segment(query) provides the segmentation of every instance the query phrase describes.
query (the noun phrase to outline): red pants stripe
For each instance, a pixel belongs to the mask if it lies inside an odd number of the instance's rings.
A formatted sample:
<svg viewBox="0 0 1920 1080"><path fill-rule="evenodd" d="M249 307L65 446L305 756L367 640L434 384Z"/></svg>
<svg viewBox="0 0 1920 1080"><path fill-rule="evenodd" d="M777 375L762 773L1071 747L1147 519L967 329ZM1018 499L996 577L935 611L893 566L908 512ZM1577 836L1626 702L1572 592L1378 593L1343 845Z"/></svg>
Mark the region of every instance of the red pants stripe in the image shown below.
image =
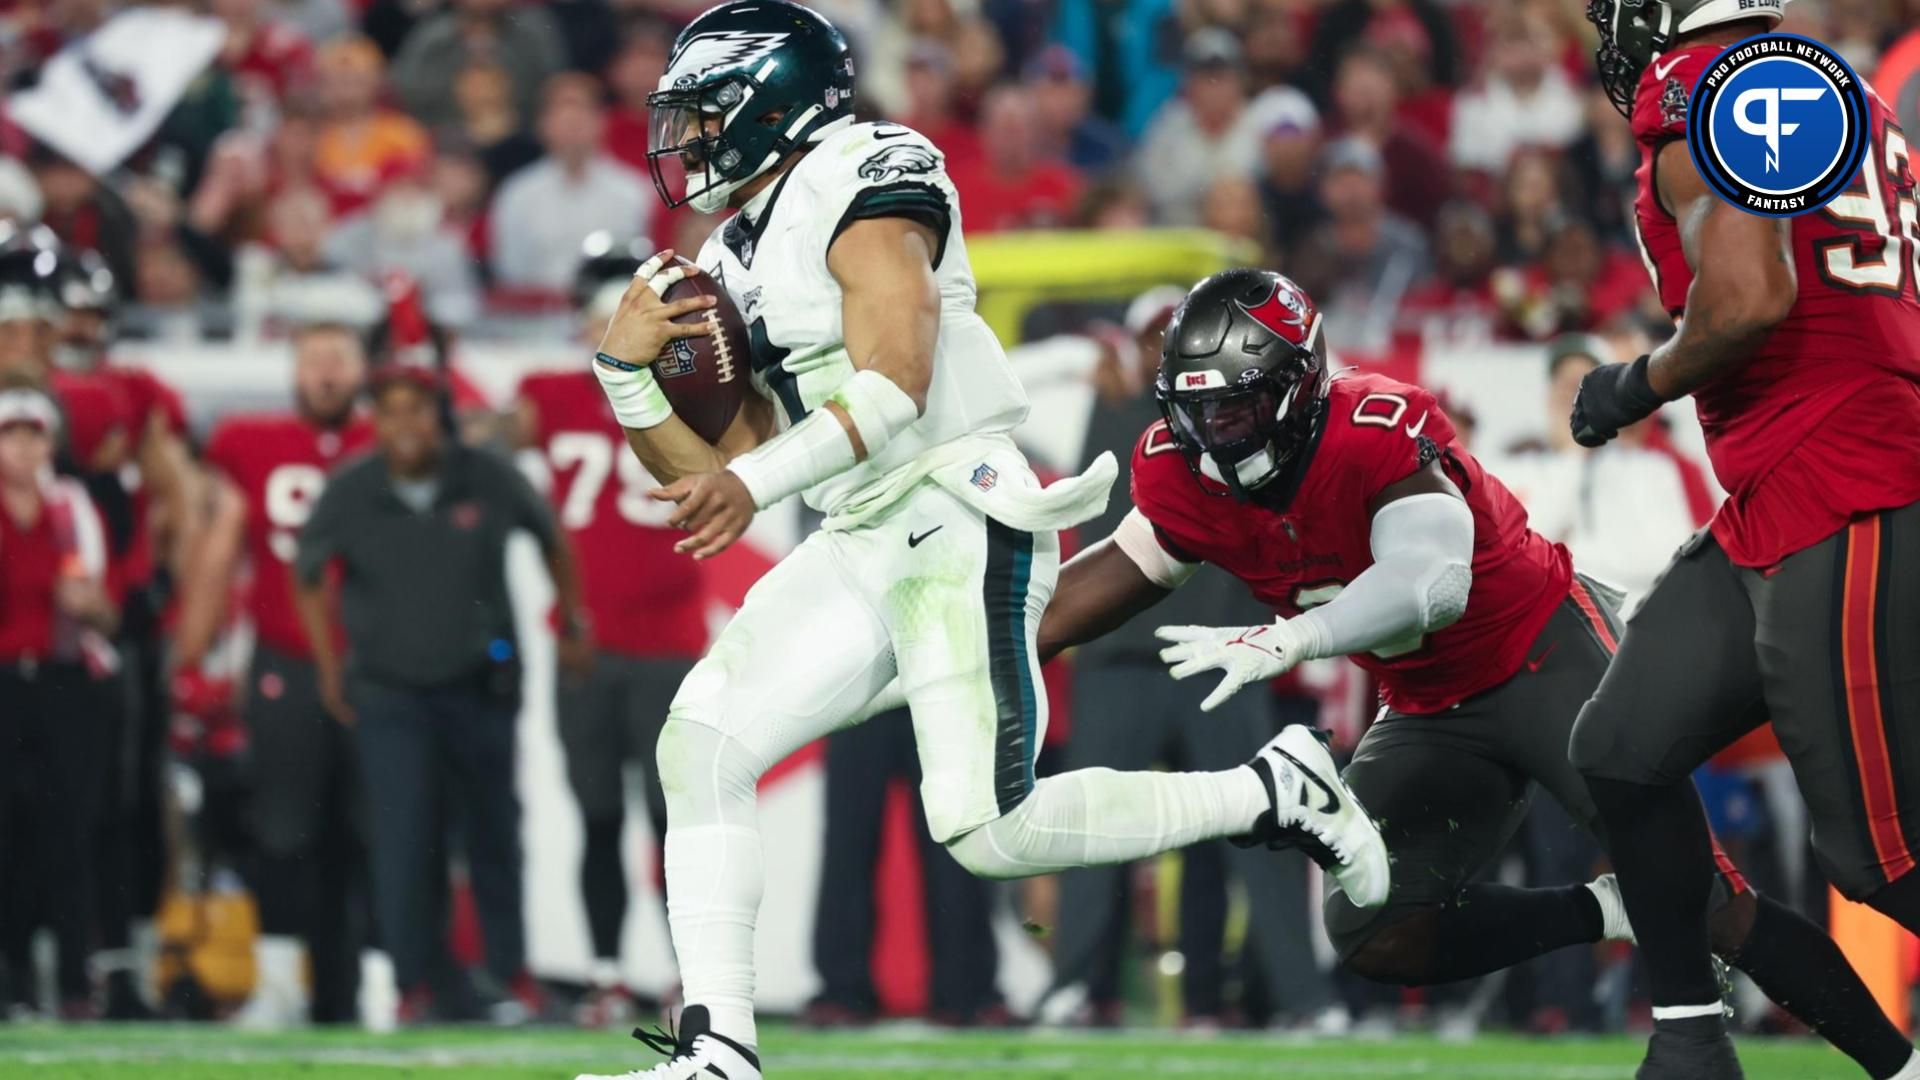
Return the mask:
<svg viewBox="0 0 1920 1080"><path fill-rule="evenodd" d="M1609 655L1618 651L1618 641L1607 619L1583 582L1576 576L1572 582L1570 594L1576 605L1591 625Z"/></svg>
<svg viewBox="0 0 1920 1080"><path fill-rule="evenodd" d="M1845 687L1843 696L1859 775L1861 791L1874 848L1889 882L1914 869L1915 861L1900 821L1881 699L1876 637L1880 602L1881 518L1877 514L1849 525L1842 603L1842 663Z"/></svg>

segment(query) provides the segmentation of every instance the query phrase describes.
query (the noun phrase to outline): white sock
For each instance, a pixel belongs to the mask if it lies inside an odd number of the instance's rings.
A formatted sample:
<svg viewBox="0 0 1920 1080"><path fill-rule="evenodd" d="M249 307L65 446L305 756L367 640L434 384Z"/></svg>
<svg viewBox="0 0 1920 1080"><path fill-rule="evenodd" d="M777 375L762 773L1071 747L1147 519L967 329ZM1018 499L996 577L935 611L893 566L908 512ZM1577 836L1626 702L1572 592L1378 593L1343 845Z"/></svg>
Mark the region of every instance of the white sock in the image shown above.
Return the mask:
<svg viewBox="0 0 1920 1080"><path fill-rule="evenodd" d="M1246 833L1271 802L1262 779L1251 768L1243 766L1219 772L1203 773L1124 772L1103 768L1082 769L1041 780L1016 810L951 842L956 859L977 874L995 878L1034 876L1076 867L1130 861L1206 840Z"/></svg>
<svg viewBox="0 0 1920 1080"><path fill-rule="evenodd" d="M265 995L303 1003L306 997L302 967L305 946L296 938L277 935L263 935L256 939L254 950L256 966L256 995Z"/></svg>
<svg viewBox="0 0 1920 1080"><path fill-rule="evenodd" d="M595 989L602 990L617 988L623 984L617 960L605 957L594 959L590 974L590 982Z"/></svg>
<svg viewBox="0 0 1920 1080"><path fill-rule="evenodd" d="M756 828L733 825L670 826L663 849L669 925L680 970L685 1002L708 1007L713 1030L751 1048L758 1044L753 1009L755 986L754 950L757 910L762 896L764 875L760 837Z"/></svg>
<svg viewBox="0 0 1920 1080"><path fill-rule="evenodd" d="M755 987L755 924L763 890L764 869L757 811L757 782L768 763L741 741L710 726L670 716L657 746L669 825L663 847L669 927L680 971L685 1004L707 1007L713 1030L749 1047L758 1045L753 1010Z"/></svg>
<svg viewBox="0 0 1920 1080"><path fill-rule="evenodd" d="M1717 1001L1710 1004L1675 1006L1654 1006L1651 1011L1652 1019L1656 1021L1669 1020L1678 1020L1712 1016L1724 1016L1724 1004Z"/></svg>
<svg viewBox="0 0 1920 1080"><path fill-rule="evenodd" d="M357 1004L362 1025L369 1031L382 1033L393 1031L397 1026L400 997L391 958L383 951L365 948L360 955L360 982Z"/></svg>
<svg viewBox="0 0 1920 1080"><path fill-rule="evenodd" d="M1887 1080L1920 1080L1920 1051L1916 1051L1900 1071Z"/></svg>

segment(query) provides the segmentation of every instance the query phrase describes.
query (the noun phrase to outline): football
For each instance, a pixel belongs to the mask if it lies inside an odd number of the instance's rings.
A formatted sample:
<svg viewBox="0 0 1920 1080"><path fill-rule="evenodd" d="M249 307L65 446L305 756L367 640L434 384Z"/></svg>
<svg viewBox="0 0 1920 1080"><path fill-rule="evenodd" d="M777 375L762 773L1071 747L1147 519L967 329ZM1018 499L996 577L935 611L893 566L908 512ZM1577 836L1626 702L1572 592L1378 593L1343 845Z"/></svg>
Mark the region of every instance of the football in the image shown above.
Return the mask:
<svg viewBox="0 0 1920 1080"><path fill-rule="evenodd" d="M670 287L663 298L668 302L704 295L718 297L715 307L679 317L679 322L713 321L716 330L708 336L675 339L654 366L655 376L676 414L707 442L716 443L732 421L749 391L750 349L748 330L725 290L705 272L697 272ZM673 263L688 268L695 264L676 255Z"/></svg>

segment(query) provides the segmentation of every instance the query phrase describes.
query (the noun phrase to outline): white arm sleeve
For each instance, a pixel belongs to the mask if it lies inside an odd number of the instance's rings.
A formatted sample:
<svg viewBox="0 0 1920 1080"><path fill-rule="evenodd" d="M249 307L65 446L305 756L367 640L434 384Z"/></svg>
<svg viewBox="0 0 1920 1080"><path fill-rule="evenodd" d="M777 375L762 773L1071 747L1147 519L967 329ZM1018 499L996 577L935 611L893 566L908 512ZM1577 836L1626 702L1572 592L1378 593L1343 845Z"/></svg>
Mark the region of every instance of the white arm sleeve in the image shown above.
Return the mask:
<svg viewBox="0 0 1920 1080"><path fill-rule="evenodd" d="M1147 579L1156 585L1169 590L1176 589L1196 573L1200 565L1178 560L1162 546L1150 521L1136 508L1131 509L1114 531L1113 538L1116 544L1136 565Z"/></svg>
<svg viewBox="0 0 1920 1080"><path fill-rule="evenodd" d="M1474 521L1466 501L1453 494L1433 492L1395 500L1382 507L1372 518L1370 546L1375 562L1328 602L1287 622L1299 633L1304 658L1351 655L1449 626L1464 613L1472 580Z"/></svg>

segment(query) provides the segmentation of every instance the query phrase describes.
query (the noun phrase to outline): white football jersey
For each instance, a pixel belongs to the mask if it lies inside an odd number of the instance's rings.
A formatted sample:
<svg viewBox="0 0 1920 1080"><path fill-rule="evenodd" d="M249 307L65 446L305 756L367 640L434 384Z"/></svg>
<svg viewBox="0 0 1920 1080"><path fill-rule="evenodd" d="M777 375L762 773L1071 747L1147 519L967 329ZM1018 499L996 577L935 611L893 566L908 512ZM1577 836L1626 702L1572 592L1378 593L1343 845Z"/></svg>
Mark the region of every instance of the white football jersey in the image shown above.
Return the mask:
<svg viewBox="0 0 1920 1080"><path fill-rule="evenodd" d="M944 170L942 153L919 133L892 122L850 125L830 135L711 235L697 262L724 286L751 332L753 386L776 405L782 431L824 403L855 371L843 342L842 289L826 265L829 246L849 224L866 217L905 217L926 223L942 240L934 265L942 310L924 415L877 456L808 490L804 500L823 514L863 501L930 451L971 435L1010 431L1027 416L1028 401L997 338L974 310L976 290L964 243L957 195Z"/></svg>

